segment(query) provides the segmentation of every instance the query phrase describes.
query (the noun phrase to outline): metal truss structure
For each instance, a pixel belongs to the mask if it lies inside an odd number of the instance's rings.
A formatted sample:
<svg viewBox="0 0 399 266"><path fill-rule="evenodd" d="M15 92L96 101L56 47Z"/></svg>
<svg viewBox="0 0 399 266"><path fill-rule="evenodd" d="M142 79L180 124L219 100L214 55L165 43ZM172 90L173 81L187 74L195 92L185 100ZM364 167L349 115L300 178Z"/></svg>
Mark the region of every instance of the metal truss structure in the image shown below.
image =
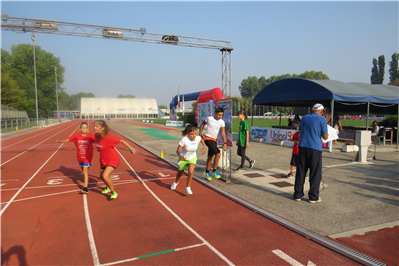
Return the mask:
<svg viewBox="0 0 399 266"><path fill-rule="evenodd" d="M222 91L227 97L231 96L231 52L234 48L231 46L231 42L227 41L209 39L177 35L153 33L147 32L145 28L140 28L140 30L129 29L105 26L101 26L46 20L10 17L2 13L1 20L1 30L45 33L49 34L68 35L86 37L113 39L119 40L152 43L201 48L214 49L219 49L222 53Z"/></svg>

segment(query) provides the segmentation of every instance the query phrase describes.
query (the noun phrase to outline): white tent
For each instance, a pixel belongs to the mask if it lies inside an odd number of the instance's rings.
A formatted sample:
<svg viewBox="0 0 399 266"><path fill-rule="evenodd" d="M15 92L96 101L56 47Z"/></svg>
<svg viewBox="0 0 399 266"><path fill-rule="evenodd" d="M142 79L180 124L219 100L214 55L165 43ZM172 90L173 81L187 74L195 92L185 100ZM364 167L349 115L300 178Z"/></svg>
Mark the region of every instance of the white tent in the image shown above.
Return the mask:
<svg viewBox="0 0 399 266"><path fill-rule="evenodd" d="M158 108L157 103L155 99L124 98L81 98L81 118L92 118L96 119L107 118L158 118Z"/></svg>

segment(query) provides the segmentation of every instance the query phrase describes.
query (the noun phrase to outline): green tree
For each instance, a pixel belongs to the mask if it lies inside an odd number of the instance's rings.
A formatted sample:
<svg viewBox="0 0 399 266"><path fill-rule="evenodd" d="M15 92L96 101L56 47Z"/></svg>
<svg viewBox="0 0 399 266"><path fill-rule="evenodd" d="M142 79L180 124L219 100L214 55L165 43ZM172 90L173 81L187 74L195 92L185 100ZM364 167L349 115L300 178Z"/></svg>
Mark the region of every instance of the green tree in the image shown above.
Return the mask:
<svg viewBox="0 0 399 266"><path fill-rule="evenodd" d="M253 77L247 77L249 78L243 80L240 85L239 88L241 96L245 98L249 98L247 97L253 98L256 94L260 92L261 88L261 87L256 76L251 76Z"/></svg>
<svg viewBox="0 0 399 266"><path fill-rule="evenodd" d="M123 95L121 94L116 97L118 98L137 98L133 95L129 95L131 94Z"/></svg>
<svg viewBox="0 0 399 266"><path fill-rule="evenodd" d="M69 109L72 110L81 110L81 98L95 98L95 96L93 93L89 93L79 92L80 93L70 95L69 100Z"/></svg>
<svg viewBox="0 0 399 266"><path fill-rule="evenodd" d="M398 53L394 53L392 56L392 59L389 64L390 64L389 75L390 73L390 85L394 85L398 86L399 78L399 68L398 61L399 55Z"/></svg>
<svg viewBox="0 0 399 266"><path fill-rule="evenodd" d="M1 104L10 107L16 108L22 111L32 111L31 108L35 103L33 99L28 99L24 90L21 90L15 81L10 78L8 73L2 73L1 78Z"/></svg>
<svg viewBox="0 0 399 266"><path fill-rule="evenodd" d="M56 95L55 72L55 67L57 67L57 87L60 94L65 89L60 86L64 81L64 75L65 69L60 63L60 58L56 57L50 52L43 50L37 45L35 49L36 53L37 92L38 106L39 116L48 115L52 115L52 110L56 110ZM28 111L28 116L35 117L35 92L34 71L33 50L33 46L29 44L19 44L11 46L11 56L6 55L8 52L2 50L2 56L5 55L4 61L2 58L2 65L9 74L11 79L15 81L21 90L25 91L27 98L34 101L29 101L31 105Z"/></svg>
<svg viewBox="0 0 399 266"><path fill-rule="evenodd" d="M160 106L159 104L159 109L168 109L167 106L166 106L162 104Z"/></svg>
<svg viewBox="0 0 399 266"><path fill-rule="evenodd" d="M382 84L384 79L385 65L385 57L384 55L380 55L378 59L378 62L376 58L373 58L373 63L371 79L371 84Z"/></svg>

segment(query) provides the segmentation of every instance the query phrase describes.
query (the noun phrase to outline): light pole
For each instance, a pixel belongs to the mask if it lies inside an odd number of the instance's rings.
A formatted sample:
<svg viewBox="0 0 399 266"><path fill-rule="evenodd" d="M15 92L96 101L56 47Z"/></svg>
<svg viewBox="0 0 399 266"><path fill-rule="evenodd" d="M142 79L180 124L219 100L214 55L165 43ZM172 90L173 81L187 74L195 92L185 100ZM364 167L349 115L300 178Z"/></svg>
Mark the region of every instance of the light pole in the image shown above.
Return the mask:
<svg viewBox="0 0 399 266"><path fill-rule="evenodd" d="M55 67L55 74L56 90L57 106L57 119L61 118L59 117L59 113L58 98L58 94L57 79L57 67Z"/></svg>
<svg viewBox="0 0 399 266"><path fill-rule="evenodd" d="M35 92L36 108L36 117L37 127L38 125L38 108L37 91L37 85L36 72L36 68L35 51L35 34L33 33L31 33L31 37L33 45L34 64L34 72L35 88Z"/></svg>

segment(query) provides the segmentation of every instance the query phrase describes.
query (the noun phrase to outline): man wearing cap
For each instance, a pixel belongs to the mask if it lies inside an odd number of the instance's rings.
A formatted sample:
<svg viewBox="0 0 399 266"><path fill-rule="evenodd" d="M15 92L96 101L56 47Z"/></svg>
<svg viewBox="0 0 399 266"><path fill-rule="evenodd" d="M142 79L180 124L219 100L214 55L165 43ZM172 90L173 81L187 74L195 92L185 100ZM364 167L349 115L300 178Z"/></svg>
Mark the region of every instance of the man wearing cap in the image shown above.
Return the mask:
<svg viewBox="0 0 399 266"><path fill-rule="evenodd" d="M322 201L319 195L319 189L321 180L322 164L322 147L321 138L326 139L328 138L327 120L322 116L324 111L324 106L319 103L313 106L311 114L303 117L299 128L301 135L298 146L299 150L298 155L298 163L296 173L294 192L293 198L297 201L301 201L301 198L304 196L303 189L305 179L305 175L308 169L310 169L309 182L310 182L309 199L310 204Z"/></svg>

